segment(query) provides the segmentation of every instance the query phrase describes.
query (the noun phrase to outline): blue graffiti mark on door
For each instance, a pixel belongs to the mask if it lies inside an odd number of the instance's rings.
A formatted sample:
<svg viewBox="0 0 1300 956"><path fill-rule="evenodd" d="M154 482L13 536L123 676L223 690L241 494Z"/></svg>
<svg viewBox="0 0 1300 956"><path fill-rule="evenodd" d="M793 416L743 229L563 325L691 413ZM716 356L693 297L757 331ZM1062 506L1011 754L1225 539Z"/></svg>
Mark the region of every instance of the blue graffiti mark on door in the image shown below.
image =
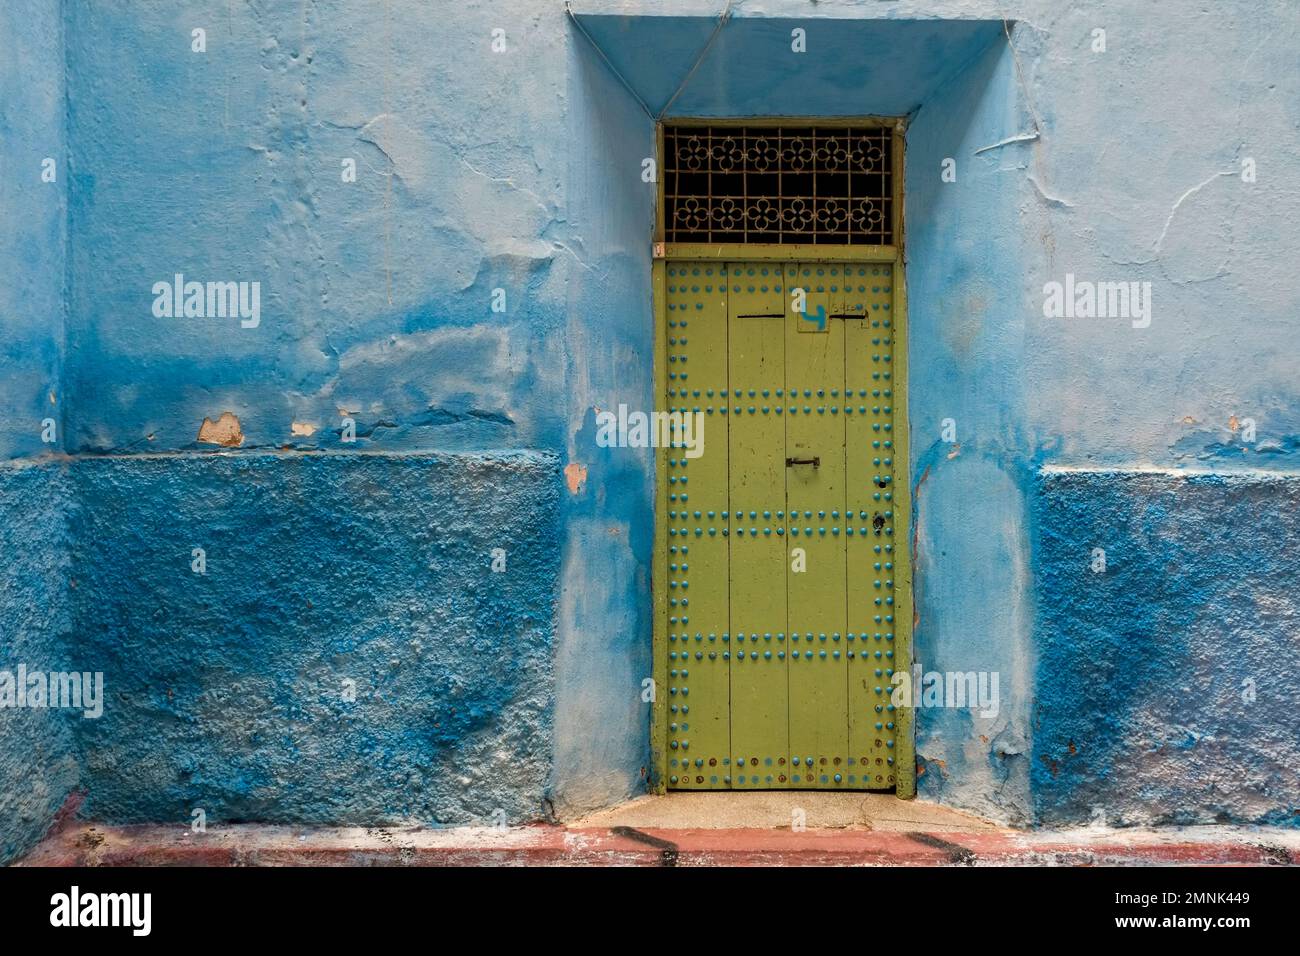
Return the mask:
<svg viewBox="0 0 1300 956"><path fill-rule="evenodd" d="M819 333L825 331L826 327L826 314L824 306L818 305L815 316L807 312L801 313L802 320L816 324Z"/></svg>

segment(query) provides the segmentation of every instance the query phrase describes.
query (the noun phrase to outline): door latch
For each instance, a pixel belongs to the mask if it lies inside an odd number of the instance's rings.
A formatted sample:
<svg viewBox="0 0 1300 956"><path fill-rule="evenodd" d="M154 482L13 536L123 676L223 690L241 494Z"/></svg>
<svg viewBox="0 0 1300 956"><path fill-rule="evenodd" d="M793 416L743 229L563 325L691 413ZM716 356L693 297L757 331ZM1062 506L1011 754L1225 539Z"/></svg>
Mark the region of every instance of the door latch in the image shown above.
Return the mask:
<svg viewBox="0 0 1300 956"><path fill-rule="evenodd" d="M807 465L811 464L814 468L819 468L820 464L820 456L815 456L811 458L800 458L786 457L786 466L790 467L798 465Z"/></svg>

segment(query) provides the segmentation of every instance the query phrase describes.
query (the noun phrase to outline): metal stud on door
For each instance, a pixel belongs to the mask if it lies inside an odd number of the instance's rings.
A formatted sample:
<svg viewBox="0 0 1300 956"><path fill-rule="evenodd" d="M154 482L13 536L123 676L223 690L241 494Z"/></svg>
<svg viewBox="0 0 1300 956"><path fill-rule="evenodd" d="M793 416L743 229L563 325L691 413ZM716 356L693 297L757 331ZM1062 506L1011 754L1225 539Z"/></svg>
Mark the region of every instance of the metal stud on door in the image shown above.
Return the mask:
<svg viewBox="0 0 1300 956"><path fill-rule="evenodd" d="M895 781L898 711L892 699L895 668L908 669L908 663L899 661L899 634L911 621L899 622L894 588L901 568L908 560L906 540L898 541L899 509L909 507L906 496L897 501L895 476L906 472L898 460L895 423L893 265L874 263L845 266L840 311L845 315L847 512L852 516L847 540L849 628L855 649L849 661L849 745L860 787L871 789L893 788Z"/></svg>

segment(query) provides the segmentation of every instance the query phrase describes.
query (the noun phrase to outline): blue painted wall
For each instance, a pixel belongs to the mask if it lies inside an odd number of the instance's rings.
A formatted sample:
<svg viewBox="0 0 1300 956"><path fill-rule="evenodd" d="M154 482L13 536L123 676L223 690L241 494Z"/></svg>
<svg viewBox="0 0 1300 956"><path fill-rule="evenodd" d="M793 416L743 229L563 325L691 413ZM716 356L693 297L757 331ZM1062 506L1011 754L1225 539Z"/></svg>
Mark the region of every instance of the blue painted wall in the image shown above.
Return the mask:
<svg viewBox="0 0 1300 956"><path fill-rule="evenodd" d="M569 232L564 367L567 409L565 550L558 627L555 791L558 811L568 817L643 792L648 781L650 709L642 700L641 681L651 674L650 568L653 549L653 460L648 449L604 448L596 444L595 412L625 403L635 408L653 408L651 289L646 249L653 223L653 187L640 182L641 159L654 155L654 128L649 118L572 28L563 27L566 39L565 128L566 228Z"/></svg>
<svg viewBox="0 0 1300 956"><path fill-rule="evenodd" d="M52 443L42 440L42 421L60 418L65 404L59 388L63 354L67 182L63 26L58 3L6 4L0 11L0 205L4 226L0 231L0 398L0 460L39 456L60 449L61 429Z"/></svg>
<svg viewBox="0 0 1300 956"><path fill-rule="evenodd" d="M63 24L58 4L5 4L0 7L0 670L16 677L19 666L40 673L73 667L62 642L69 629L70 607L67 572L67 470L56 459L61 446L62 397L59 378L63 357L66 190L63 49ZM0 864L39 840L77 783L77 763L67 714L61 710L0 708ZM53 181L42 181L44 159L54 158ZM54 431L44 437L46 419L53 419Z"/></svg>
<svg viewBox="0 0 1300 956"><path fill-rule="evenodd" d="M1300 569L1293 554L1300 527L1300 483L1294 476L1260 473L1231 474L1051 469L1041 472L1033 499L1040 598L1032 779L1044 824L1060 824L1090 818L1113 825L1243 822L1295 826L1300 820L1300 716L1293 705L1300 653L1295 636L1300 619ZM1092 547L1105 550L1105 567L1090 560Z"/></svg>
<svg viewBox="0 0 1300 956"><path fill-rule="evenodd" d="M1035 447L1027 427L1024 371L1024 342L1034 280L1023 271L1036 238L1025 234L1023 184L1003 170L1005 147L976 152L1022 132L1028 119L1004 29L989 46L923 104L910 125L907 144L907 224L914 508L916 624L914 654L923 672L999 674L999 713L989 718L969 709L929 708L917 712L918 794L1024 825L1036 818L1029 776L1036 645L1032 628L1033 569L1027 553L1025 486L1030 462L1047 451ZM940 175L945 158L956 162L956 182L944 182ZM956 441L942 441L942 422L951 418Z"/></svg>
<svg viewBox="0 0 1300 956"><path fill-rule="evenodd" d="M119 676L114 716L46 731L52 795L5 829L6 847L26 845L70 787L62 740L76 738L87 811L107 819L184 818L191 802L220 818L465 821L499 805L515 820L546 811L565 817L642 792L648 761L648 716L639 681L649 675L652 460L642 451L595 446L597 409L652 403L649 256L654 194L639 172L654 143L651 119L554 3L391 4L362 15L341 0L304 6L68 0L0 14L3 156L2 209L23 230L0 237L0 319L0 448L11 502L39 487L45 513L3 512L5 540L32 553L26 582L62 609L18 631L71 659L86 650ZM1290 473L1300 448L1293 326L1300 302L1288 257L1297 209L1296 16L1286 5L1235 17L1110 0L1086 10L1040 1L930 0L914 3L770 1L740 6L672 108L672 115L908 114L907 231L918 658L926 669L999 671L1003 704L996 718L924 709L916 721L921 795L1018 823L1083 821L1108 786L1119 808L1142 751L1116 740L1055 778L1045 769L1096 702L1048 687L1060 667L1074 666L1096 627L1051 590L1092 526L1133 503L1124 476L1150 467ZM669 101L714 28L715 0L578 2L584 23L652 112ZM1153 323L1042 318L1042 286L1069 273L1096 281L1151 281ZM154 317L152 285L180 273L193 280L260 282L261 321ZM1171 774L1149 819L1285 819L1296 791L1281 775L1247 802L1220 810L1204 780ZM1285 483L1255 482L1252 501L1193 577L1250 552L1258 530L1289 504ZM375 675L396 658L400 699L348 717L321 692L348 667ZM478 605L487 526L528 555L526 590ZM483 615L511 622L528 674L484 671ZM1278 761L1289 753L1260 728L1285 726L1277 701L1261 693L1251 727ZM501 746L460 756L433 725L457 722ZM1282 640L1286 616L1273 613L1233 634L1264 649ZM1041 467L1106 467L1094 489L1040 479ZM195 580L188 555L207 539L236 559ZM1281 601L1279 576L1246 561L1257 592ZM67 430L53 449L38 438L47 407ZM39 156L63 156L56 185L39 184ZM226 444L200 440L201 427L228 414ZM455 653L423 633L448 614ZM1179 670L1148 634L1153 674ZM808 29L809 54L787 53L791 27ZM475 717L448 715L452 690L464 692ZM1155 592L1175 620L1188 591ZM1192 727L1214 724L1214 708L1177 716ZM60 450L71 463L30 468L33 458ZM515 768L478 781L484 759ZM308 790L308 767L339 785ZM940 181L942 159L956 159L957 182ZM956 422L956 443L938 439L945 418ZM1107 52L1090 49L1095 28L1107 30ZM1244 158L1257 162L1257 182L1241 181ZM1080 495L1100 510L1071 518Z"/></svg>
<svg viewBox="0 0 1300 956"><path fill-rule="evenodd" d="M560 214L565 156L560 95L565 34L556 28L532 36L516 18L512 49L493 56L486 46L499 19L485 3L461 6L453 24L460 42L441 42L450 28L445 11L423 4L392 4L377 18L339 2L217 10L204 1L156 5L68 0L69 133L72 146L71 210L70 449L79 453L194 450L201 421L229 411L242 422L243 448L337 448L343 411L357 422L359 449L559 447L563 442L566 229ZM156 319L151 286L178 273L196 281L260 281L261 317L255 329L229 319ZM194 29L206 29L206 53L191 52ZM494 288L505 291L506 312L491 311ZM356 182L343 182L343 160L355 160ZM549 89L534 86L537 74L554 78Z"/></svg>
<svg viewBox="0 0 1300 956"><path fill-rule="evenodd" d="M80 654L101 664L110 697L103 718L75 723L83 763L84 813L99 820L189 822L193 808L203 808L210 825L229 820L487 825L548 818L553 710L554 587L559 562L558 469L555 456L534 454L267 455L104 457L78 463L71 571L79 593L95 597L75 604L73 631ZM194 548L203 548L203 565L194 565Z"/></svg>
<svg viewBox="0 0 1300 956"><path fill-rule="evenodd" d="M85 669L88 659L68 649L64 641L71 629L71 604L68 581L67 528L68 472L59 464L5 464L0 469L0 607L4 623L0 638L0 669L13 681L21 674L44 674ZM78 783L78 762L71 724L83 718L63 709L31 706L14 707L16 699L0 711L0 865L32 846L45 832Z"/></svg>
<svg viewBox="0 0 1300 956"><path fill-rule="evenodd" d="M1112 824L1295 820L1294 728L1283 694L1261 694L1249 716L1226 716L1224 697L1178 696L1202 674L1210 638L1201 636L1196 585L1237 566L1245 590L1285 603L1290 586L1256 549L1287 523L1288 483L1251 478L1255 470L1294 470L1295 360L1296 287L1276 270L1297 205L1278 180L1242 181L1243 159L1288 178L1294 172L1296 75L1285 65L1298 27L1294 9L1227 21L1188 9L1154 11L1141 4L1109 3L1089 11L1020 3L1010 41L993 46L917 111L908 138L908 242L912 380L910 390L917 520L917 656L927 670L1001 672L1002 710L993 720L943 708L918 714L919 793L1017 823L1071 824L1103 819ZM1124 319L1048 319L1042 311L1044 284L1071 274L1090 281L1150 282L1153 307L1149 328ZM1235 473L1253 507L1171 478L1163 488L1176 499L1141 532L1127 515L1144 504L1141 476L1152 467ZM1291 642L1283 619L1242 614L1221 619L1217 661L1255 659ZM1086 573L1094 546L1155 562L1180 540L1185 556L1156 575L1129 575L1121 591ZM1151 748L1186 735L1219 735L1226 774L1204 772L1205 746L1185 761L1152 759ZM1087 482L1040 481L1044 466L1106 469ZM1274 656L1272 679L1295 680L1294 656ZM939 182L941 162L956 159L957 182ZM1121 659L1131 681L1119 687L1107 678ZM940 440L944 419L955 422L956 442ZM1106 30L1106 52L1094 52L1094 29ZM1242 441L1247 417L1258 425L1255 440ZM1080 509L1094 522L1061 518ZM1215 50L1207 72L1200 50ZM1220 508L1235 516L1222 528Z"/></svg>

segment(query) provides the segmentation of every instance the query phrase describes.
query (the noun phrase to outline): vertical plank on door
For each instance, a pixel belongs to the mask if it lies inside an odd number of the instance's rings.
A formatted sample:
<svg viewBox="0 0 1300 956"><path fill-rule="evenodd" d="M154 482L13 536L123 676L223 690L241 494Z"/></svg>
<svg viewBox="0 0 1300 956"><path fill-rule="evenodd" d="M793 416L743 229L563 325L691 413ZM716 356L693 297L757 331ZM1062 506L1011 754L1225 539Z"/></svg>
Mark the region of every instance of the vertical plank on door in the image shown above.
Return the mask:
<svg viewBox="0 0 1300 956"><path fill-rule="evenodd" d="M785 557L784 538L779 532L785 507L785 424L781 407L784 372L786 293L780 263L731 262L729 268L729 420L730 508L724 525L730 546L731 632L724 636L731 654L732 788L778 789L789 786L787 735L788 712Z"/></svg>
<svg viewBox="0 0 1300 956"><path fill-rule="evenodd" d="M671 262L667 268L666 308L667 380L664 407L675 436L672 446L657 453L666 459L660 510L667 518L667 695L668 784L677 789L724 789L725 763L730 751L730 696L729 663L721 637L728 631L728 546L717 517L728 508L728 464L727 419L718 409L727 380L727 296L720 262ZM686 435L682 430L688 415L695 416L692 437L700 454L681 446Z"/></svg>
<svg viewBox="0 0 1300 956"><path fill-rule="evenodd" d="M844 321L832 317L841 295L843 266L837 263L795 263L786 266L787 286L805 289L806 305L803 314L787 309L785 370L786 400L786 455L794 460L816 459L816 464L791 464L787 469L788 549L803 549L807 570L798 573L792 564L787 566L790 654L790 752L801 764L792 773L793 786L823 788L848 787L847 666L845 508Z"/></svg>

